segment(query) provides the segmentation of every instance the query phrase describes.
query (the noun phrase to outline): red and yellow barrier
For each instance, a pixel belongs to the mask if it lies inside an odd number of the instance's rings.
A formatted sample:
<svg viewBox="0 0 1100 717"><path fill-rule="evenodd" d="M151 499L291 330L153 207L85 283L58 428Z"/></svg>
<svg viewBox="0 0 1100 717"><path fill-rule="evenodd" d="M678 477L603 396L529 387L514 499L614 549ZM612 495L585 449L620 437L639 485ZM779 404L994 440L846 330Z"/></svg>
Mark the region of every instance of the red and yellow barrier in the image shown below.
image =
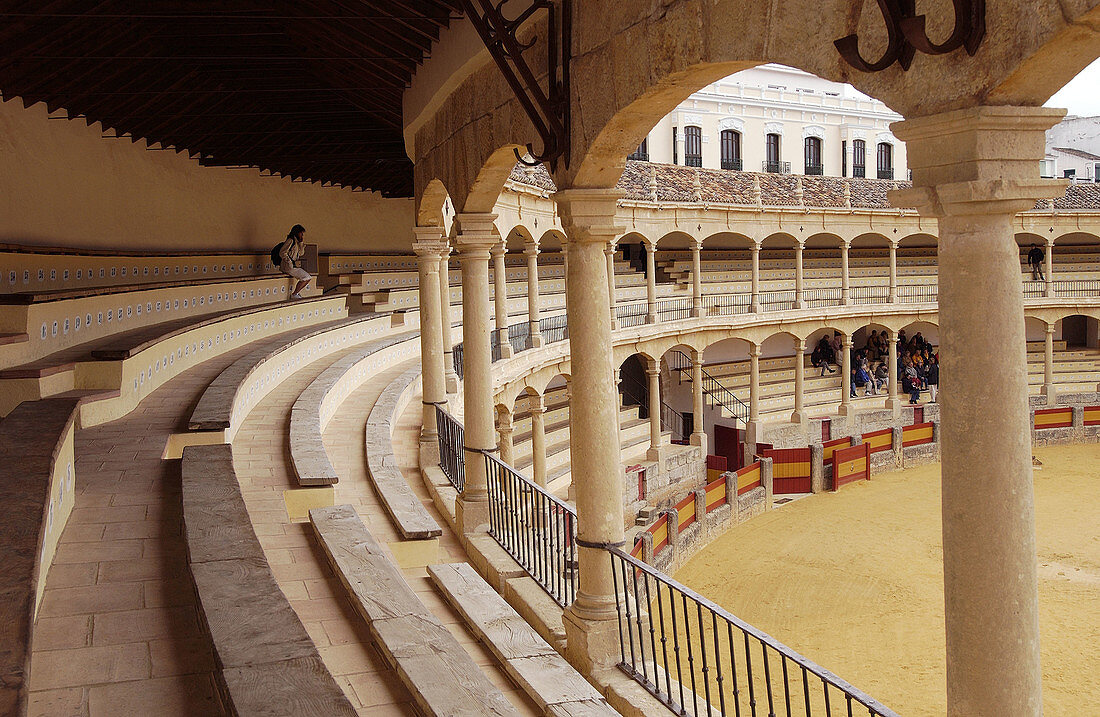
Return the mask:
<svg viewBox="0 0 1100 717"><path fill-rule="evenodd" d="M1053 409L1035 410L1035 429L1041 429L1064 428L1073 426L1072 407L1067 406Z"/></svg>
<svg viewBox="0 0 1100 717"><path fill-rule="evenodd" d="M1083 425L1088 426L1100 425L1100 406L1087 406L1083 408L1084 416Z"/></svg>
<svg viewBox="0 0 1100 717"><path fill-rule="evenodd" d="M707 484L705 488L705 510L708 513L728 503L726 485L726 481L724 477L719 478Z"/></svg>
<svg viewBox="0 0 1100 717"><path fill-rule="evenodd" d="M888 428L883 430L862 434L863 443L869 446L869 450L871 454L892 449L892 437L893 433L892 429Z"/></svg>
<svg viewBox="0 0 1100 717"><path fill-rule="evenodd" d="M829 464L832 458L833 452L839 448L846 448L852 446L852 441L851 437L843 437L822 443L823 453L823 463Z"/></svg>
<svg viewBox="0 0 1100 717"><path fill-rule="evenodd" d="M654 556L669 544L669 536L667 522L667 513L661 516L648 530L653 536L653 550Z"/></svg>
<svg viewBox="0 0 1100 717"><path fill-rule="evenodd" d="M696 521L696 501L694 493L691 493L674 506L677 513L677 520L678 530L682 531Z"/></svg>
<svg viewBox="0 0 1100 717"><path fill-rule="evenodd" d="M795 493L810 493L810 485L811 461L809 447L790 449L771 449L762 451L760 455L773 459L773 490L774 494Z"/></svg>
<svg viewBox="0 0 1100 717"><path fill-rule="evenodd" d="M907 447L925 444L932 443L934 439L933 426L932 422L909 425L902 429L902 441L903 447Z"/></svg>
<svg viewBox="0 0 1100 717"><path fill-rule="evenodd" d="M644 546L644 541L640 539L642 535L639 535L635 542L633 549L629 552L631 556L640 560L642 559L642 554Z"/></svg>
<svg viewBox="0 0 1100 717"><path fill-rule="evenodd" d="M838 449L832 454L833 477L833 490L835 491L845 484L860 480L870 480L870 461L871 449L869 444L864 443L859 445Z"/></svg>
<svg viewBox="0 0 1100 717"><path fill-rule="evenodd" d="M760 463L757 462L736 472L737 478L737 495L739 496L761 485L761 470Z"/></svg>

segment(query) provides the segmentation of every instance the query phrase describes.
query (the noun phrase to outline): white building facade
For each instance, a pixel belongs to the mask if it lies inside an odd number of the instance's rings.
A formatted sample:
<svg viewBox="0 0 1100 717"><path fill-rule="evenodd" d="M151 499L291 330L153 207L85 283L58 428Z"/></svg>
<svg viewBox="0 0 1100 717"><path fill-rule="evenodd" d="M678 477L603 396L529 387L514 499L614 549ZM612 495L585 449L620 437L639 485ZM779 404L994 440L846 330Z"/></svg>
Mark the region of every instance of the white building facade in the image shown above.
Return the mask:
<svg viewBox="0 0 1100 717"><path fill-rule="evenodd" d="M907 180L905 145L890 133L889 124L903 118L883 104L843 84L828 81L802 71L771 63L732 75L696 91L654 127L633 159L718 169Z"/></svg>

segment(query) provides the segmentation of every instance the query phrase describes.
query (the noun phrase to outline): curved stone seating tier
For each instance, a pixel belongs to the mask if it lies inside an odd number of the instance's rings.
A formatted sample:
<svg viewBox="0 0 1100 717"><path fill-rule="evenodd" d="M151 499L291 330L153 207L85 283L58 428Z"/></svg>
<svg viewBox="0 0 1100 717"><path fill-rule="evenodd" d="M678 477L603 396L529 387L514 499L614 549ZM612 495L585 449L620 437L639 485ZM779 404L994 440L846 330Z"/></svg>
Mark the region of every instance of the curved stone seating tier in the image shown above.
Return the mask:
<svg viewBox="0 0 1100 717"><path fill-rule="evenodd" d="M75 503L74 488L75 484L73 443L77 410L82 399L76 396L24 403L0 422L0 462L4 467L0 488L6 518L0 522L0 546L5 554L0 569L0 712L6 715L26 714L33 627L49 570L63 529Z"/></svg>
<svg viewBox="0 0 1100 717"><path fill-rule="evenodd" d="M32 361L72 346L101 338L120 331L151 325L167 320L196 317L222 310L241 309L286 299L294 280L281 276L208 280L202 282L178 281L147 285L0 295L0 334L28 334L29 341L0 344L0 367L9 367Z"/></svg>
<svg viewBox="0 0 1100 717"><path fill-rule="evenodd" d="M421 376L421 368L418 362L394 379L383 391L369 413L364 436L367 459L367 474L392 522L405 539L424 539L436 537L442 534L441 528L425 507L407 482L399 467L393 452L393 434L398 417L419 388Z"/></svg>
<svg viewBox="0 0 1100 717"><path fill-rule="evenodd" d="M217 662L216 674L223 699L233 715L275 717L309 715L356 715L355 710L322 661L319 652L275 580L253 528L235 475L231 445L185 446L181 463L183 518L188 561L200 607L200 615L213 646Z"/></svg>
<svg viewBox="0 0 1100 717"><path fill-rule="evenodd" d="M211 315L198 321L183 319L133 330L75 347L24 367L0 371L0 384L5 390L0 400L0 407L7 411L15 403L72 390L115 390L119 395L83 405L80 414L80 426L92 426L121 417L134 408L140 400L175 376L198 363L247 342L298 327L309 326L344 315L346 311L342 297L330 297L278 303L244 310Z"/></svg>
<svg viewBox="0 0 1100 717"><path fill-rule="evenodd" d="M377 338L393 329L396 317L388 315L374 315L334 320L330 312L328 324L320 328L315 325L288 335L288 341L274 350L262 347L245 355L226 368L205 390L191 414L189 428L193 431L223 431L222 439L230 443L241 421L248 413L284 376L306 362L315 360L338 350ZM336 301L342 310L343 297L331 297L330 301Z"/></svg>
<svg viewBox="0 0 1100 717"><path fill-rule="evenodd" d="M394 362L406 359L419 352L418 332L407 332L369 342L358 351L342 358L326 369L302 391L291 409L289 436L291 462L299 483L304 486L329 485L338 483L338 476L323 445L322 435L330 420L347 396L379 369Z"/></svg>
<svg viewBox="0 0 1100 717"><path fill-rule="evenodd" d="M217 278L234 278L278 274L278 268L271 264L268 249L249 252L140 253L6 245L0 245L0 293L18 293L78 289L92 287L127 286L176 280L208 281Z"/></svg>
<svg viewBox="0 0 1100 717"><path fill-rule="evenodd" d="M422 714L437 715L503 716L519 714L501 691L493 685L454 636L420 600L350 505L309 510L311 523L320 543L354 608L367 624L375 645L387 663L395 669Z"/></svg>

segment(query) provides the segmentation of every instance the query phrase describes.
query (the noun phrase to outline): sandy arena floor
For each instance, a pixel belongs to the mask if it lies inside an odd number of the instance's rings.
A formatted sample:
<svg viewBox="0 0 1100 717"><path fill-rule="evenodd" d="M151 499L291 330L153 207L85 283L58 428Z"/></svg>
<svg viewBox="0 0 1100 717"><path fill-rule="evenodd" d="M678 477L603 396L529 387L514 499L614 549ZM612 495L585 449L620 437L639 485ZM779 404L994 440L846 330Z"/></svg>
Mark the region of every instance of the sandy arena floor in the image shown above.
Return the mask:
<svg viewBox="0 0 1100 717"><path fill-rule="evenodd" d="M905 717L946 713L939 466L933 465L874 476L874 480L794 502L730 530L687 563L674 577L879 699ZM1035 472L1044 702L1045 715L1100 715L1100 444L1035 449L1044 466Z"/></svg>

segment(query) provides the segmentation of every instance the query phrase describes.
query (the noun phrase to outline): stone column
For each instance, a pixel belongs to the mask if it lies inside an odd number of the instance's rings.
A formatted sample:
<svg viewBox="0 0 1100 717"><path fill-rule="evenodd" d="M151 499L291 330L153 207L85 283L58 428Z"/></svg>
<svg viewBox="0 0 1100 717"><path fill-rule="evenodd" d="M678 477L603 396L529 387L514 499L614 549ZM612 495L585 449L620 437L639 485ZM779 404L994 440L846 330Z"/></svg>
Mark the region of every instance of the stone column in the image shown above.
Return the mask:
<svg viewBox="0 0 1100 717"><path fill-rule="evenodd" d="M698 317L702 316L701 259L702 240L694 240L692 244L692 256L693 268L692 272L693 282L692 310L691 317Z"/></svg>
<svg viewBox="0 0 1100 717"><path fill-rule="evenodd" d="M889 266L889 277L888 300L892 304L897 301L897 255L898 241L890 241Z"/></svg>
<svg viewBox="0 0 1100 717"><path fill-rule="evenodd" d="M804 339L796 339L795 344L794 389L794 410L791 417L791 422L796 423L802 423L807 419L804 410L804 377L805 353L806 343Z"/></svg>
<svg viewBox="0 0 1100 717"><path fill-rule="evenodd" d="M505 464L514 467L514 449L513 436L514 432L513 413L509 408L501 407L503 409L498 411L498 426L500 457Z"/></svg>
<svg viewBox="0 0 1100 717"><path fill-rule="evenodd" d="M510 358L513 354L508 335L507 289L505 259L507 249L505 244L502 240L492 248L492 255L494 270L495 329L495 333L500 349L500 358Z"/></svg>
<svg viewBox="0 0 1100 717"><path fill-rule="evenodd" d="M795 254L795 299L794 306L797 310L803 308L804 296L804 275L803 264L804 242L797 242Z"/></svg>
<svg viewBox="0 0 1100 717"><path fill-rule="evenodd" d="M453 359L453 347L450 286L449 279L449 259L452 249L448 244L444 243L440 251L439 276L441 307L442 337L443 341L445 378L446 390L448 394L453 394L458 392L458 380Z"/></svg>
<svg viewBox="0 0 1100 717"><path fill-rule="evenodd" d="M851 376L851 358L852 340L850 335L845 335L842 344L841 366L842 378L842 391L841 402L839 408L839 414L845 416L850 415L853 411L850 401L852 385Z"/></svg>
<svg viewBox="0 0 1100 717"><path fill-rule="evenodd" d="M622 193L612 189L577 189L560 191L554 195L571 252L566 296L571 362L570 448L572 473L585 478L574 482L576 494L579 579L576 599L563 616L570 661L584 671L612 667L620 657L616 602L609 555L601 546L624 545L623 469L620 453L618 412L609 313L603 308L608 306L606 249L623 231L616 223L617 203Z"/></svg>
<svg viewBox="0 0 1100 717"><path fill-rule="evenodd" d="M608 288L611 323L611 329L614 330L618 328L615 313L616 299L615 258L615 243L613 242L603 249L606 259L606 277ZM568 292L568 263L566 268L567 278L566 280Z"/></svg>
<svg viewBox="0 0 1100 717"><path fill-rule="evenodd" d="M536 484L545 487L547 481L546 462L545 411L543 397L539 395L530 397L531 428L533 479Z"/></svg>
<svg viewBox="0 0 1100 717"><path fill-rule="evenodd" d="M645 241L646 255L647 300L647 311L645 323L650 324L658 323L658 313L656 287L656 266L655 261L656 243L652 243Z"/></svg>
<svg viewBox="0 0 1100 717"><path fill-rule="evenodd" d="M421 359L423 380L422 399L422 427L420 437L421 451L430 466L432 456L438 463L438 434L436 418L436 406L447 404L445 381L440 289L438 274L440 253L446 248L439 227L415 227L414 232L417 237L413 247L418 259L418 286L419 298Z"/></svg>
<svg viewBox="0 0 1100 717"><path fill-rule="evenodd" d="M1016 213L1030 209L1038 199L1061 196L1066 183L1039 179L1037 170L1044 151L1044 132L1064 115L1064 110L1031 107L979 106L893 123L894 134L906 144L914 188L891 193L890 201L939 218L939 308L941 351L942 510L948 715L981 717L994 715L1037 716L1042 713L1036 553L1023 301L1019 285L1019 256L1012 223Z"/></svg>
<svg viewBox="0 0 1100 717"><path fill-rule="evenodd" d="M704 427L704 408L703 377L703 353L693 349L691 353L692 369L692 375L693 432L690 438L691 445L701 446L703 454L707 455L707 437Z"/></svg>
<svg viewBox="0 0 1100 717"><path fill-rule="evenodd" d="M851 243L850 240L844 240L841 246L842 294L842 305L849 305L851 302L850 294L849 271L849 252Z"/></svg>
<svg viewBox="0 0 1100 717"><path fill-rule="evenodd" d="M760 392L759 377L759 360L761 353L761 346L758 344L752 344L749 349L750 363L750 374L749 423L757 423L759 420L759 396Z"/></svg>
<svg viewBox="0 0 1100 717"><path fill-rule="evenodd" d="M456 504L456 514L459 533L468 535L484 529L489 520L487 484L487 473L483 454L497 451L494 423L491 372L488 266L491 248L499 242L493 223L496 217L492 214L460 214L458 218L460 227L457 242L461 262L463 297L462 305L463 347L463 394L465 450L465 487Z"/></svg>
<svg viewBox="0 0 1100 717"><path fill-rule="evenodd" d="M534 348L542 346L543 341L540 329L540 302L538 264L539 241L528 242L525 248L528 269L527 276L528 287L529 337L529 347Z"/></svg>
<svg viewBox="0 0 1100 717"><path fill-rule="evenodd" d="M660 374L660 366L657 361L653 361L645 368L648 380L648 407L650 430L650 447L647 453L647 459L654 461L660 460L661 456L660 448L662 442L661 419Z"/></svg>
<svg viewBox="0 0 1100 717"><path fill-rule="evenodd" d="M760 302L760 283L759 260L761 246L759 242L755 242L751 248L751 296L750 311L757 314L763 310Z"/></svg>
<svg viewBox="0 0 1100 717"><path fill-rule="evenodd" d="M1054 237L1048 237L1046 242L1045 265L1045 296L1049 298L1055 297L1055 292L1053 270L1053 261Z"/></svg>
<svg viewBox="0 0 1100 717"><path fill-rule="evenodd" d="M1047 406L1053 406L1056 402L1056 390L1054 382L1053 360L1053 338L1055 330L1055 324L1047 324L1045 328L1044 382L1043 387L1043 394L1046 398Z"/></svg>
<svg viewBox="0 0 1100 717"><path fill-rule="evenodd" d="M896 415L899 411L902 403L899 399L897 394L898 374L898 359L897 348L898 332L891 330L888 336L888 383L886 393L886 398L885 407L892 410Z"/></svg>

